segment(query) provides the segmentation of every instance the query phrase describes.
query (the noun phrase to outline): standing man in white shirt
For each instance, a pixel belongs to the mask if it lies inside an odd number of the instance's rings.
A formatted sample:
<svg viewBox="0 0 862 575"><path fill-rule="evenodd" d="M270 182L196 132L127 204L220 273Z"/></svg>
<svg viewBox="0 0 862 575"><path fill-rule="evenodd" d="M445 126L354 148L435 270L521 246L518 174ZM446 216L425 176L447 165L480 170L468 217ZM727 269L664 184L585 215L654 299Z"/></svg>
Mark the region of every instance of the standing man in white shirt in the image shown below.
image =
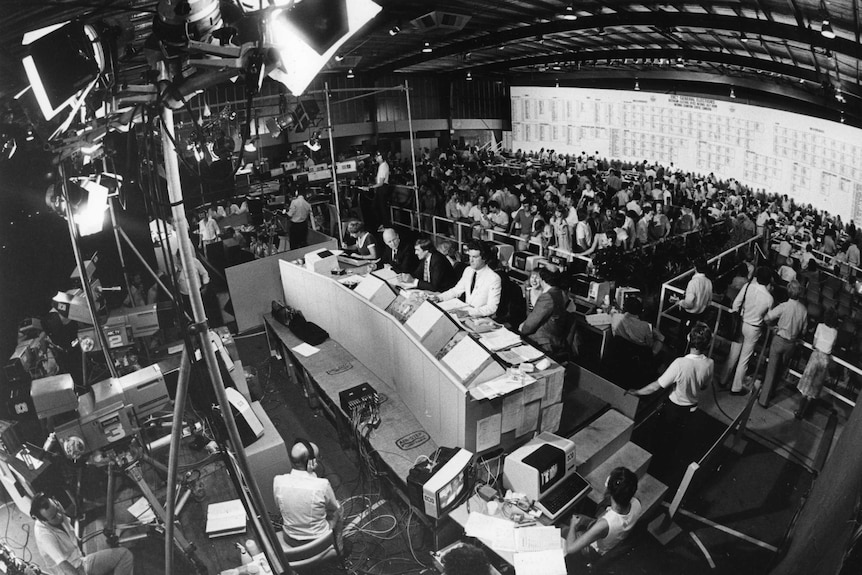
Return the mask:
<svg viewBox="0 0 862 575"><path fill-rule="evenodd" d="M688 337L689 353L674 360L657 380L640 389L625 391L629 395L645 396L673 386L673 390L659 411L658 426L654 434L654 447L651 451L655 454L661 468L672 462L676 448L685 432L685 427L690 416L697 408L700 393L714 380L714 360L707 356L712 338L712 332L706 324L699 322L692 327Z"/></svg>
<svg viewBox="0 0 862 575"><path fill-rule="evenodd" d="M375 216L377 221L372 223L371 229L373 230L373 223L380 224L376 231L380 232L384 228L391 227L389 208L390 188L389 184L390 174L390 167L383 154L378 151L375 156L378 166L375 182L373 203ZM416 210L420 207L416 205Z"/></svg>
<svg viewBox="0 0 862 575"><path fill-rule="evenodd" d="M190 287L183 269L179 250L176 251L175 258L175 278L176 284L184 303L187 312L192 316L192 310L190 302ZM210 277L205 267L196 256L193 260L194 271L199 277L201 298L203 298L206 294L210 280Z"/></svg>
<svg viewBox="0 0 862 575"><path fill-rule="evenodd" d="M318 477L315 471L318 467L320 454L318 446L304 439L297 439L288 455L292 468L290 473L276 476L273 481L273 494L283 520L282 534L286 543L292 547L299 546L321 537L330 531L334 531L339 545L341 548L343 509L336 497L328 479Z"/></svg>
<svg viewBox="0 0 862 575"><path fill-rule="evenodd" d="M769 267L761 266L755 271L755 278L742 288L732 304L733 313L742 309L742 342L733 342L727 360L724 377L724 387L733 372L731 395L745 395L749 392L744 386L745 378L750 360L754 357L755 347L763 331L764 325L764 318L773 306L774 300L768 288L772 281L772 271Z"/></svg>
<svg viewBox="0 0 862 575"><path fill-rule="evenodd" d="M378 166L375 183L377 187L385 184L389 184L390 168L388 163L380 151L375 156Z"/></svg>
<svg viewBox="0 0 862 575"><path fill-rule="evenodd" d="M492 316L496 313L499 306L502 288L501 277L487 265L493 256L491 250L485 243L478 241L473 241L468 244L469 267L465 269L459 282L452 288L436 296L431 296L432 301L444 301L464 295L466 303L473 309L469 312L472 317L483 317Z"/></svg>
<svg viewBox="0 0 862 575"><path fill-rule="evenodd" d="M686 286L684 298L678 303L684 314L681 335L681 340L684 346L689 331L696 322L702 321L711 301L713 292L713 285L707 274L711 270L705 257L699 255L694 262L695 273Z"/></svg>
<svg viewBox="0 0 862 575"><path fill-rule="evenodd" d="M200 222L199 221L200 248L204 249L206 245L216 242L218 240L220 233L220 228L214 217L215 213L215 209L211 207L204 213Z"/></svg>
<svg viewBox="0 0 862 575"><path fill-rule="evenodd" d="M304 197L303 190L299 188L295 191L295 196L291 201L287 214L291 224L288 232L290 245L291 250L308 245L308 224L312 209L310 205Z"/></svg>

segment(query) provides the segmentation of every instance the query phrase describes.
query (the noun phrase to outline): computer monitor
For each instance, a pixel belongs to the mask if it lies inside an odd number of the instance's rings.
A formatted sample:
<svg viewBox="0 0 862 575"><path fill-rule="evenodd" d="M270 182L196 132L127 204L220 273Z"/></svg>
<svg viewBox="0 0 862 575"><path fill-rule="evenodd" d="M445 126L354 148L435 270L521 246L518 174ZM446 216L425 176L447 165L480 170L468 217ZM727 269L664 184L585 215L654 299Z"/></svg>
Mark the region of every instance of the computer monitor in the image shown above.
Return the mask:
<svg viewBox="0 0 862 575"><path fill-rule="evenodd" d="M525 445L508 455L504 461L504 486L516 492L525 494L529 499L536 500L546 493L559 481L575 470L575 444L571 441L548 432L543 432Z"/></svg>
<svg viewBox="0 0 862 575"><path fill-rule="evenodd" d="M446 516L469 496L473 461L473 453L460 448L439 447L431 459L414 466L408 474L408 491L412 505L421 510L430 518L440 519Z"/></svg>

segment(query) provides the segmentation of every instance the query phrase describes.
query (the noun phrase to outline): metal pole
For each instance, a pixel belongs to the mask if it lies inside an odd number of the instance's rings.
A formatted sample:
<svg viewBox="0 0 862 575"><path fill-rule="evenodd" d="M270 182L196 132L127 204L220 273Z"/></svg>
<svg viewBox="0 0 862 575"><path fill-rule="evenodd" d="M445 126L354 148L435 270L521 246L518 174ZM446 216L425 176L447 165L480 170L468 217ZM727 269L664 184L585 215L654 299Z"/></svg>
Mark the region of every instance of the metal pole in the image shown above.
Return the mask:
<svg viewBox="0 0 862 575"><path fill-rule="evenodd" d="M194 319L193 329L198 336L200 348L222 415L238 466L244 475L251 501L252 512L264 514L262 545L275 573L293 572L285 560L282 550L268 516L254 476L251 472L239 433L232 413L214 351L209 339L207 320L200 292L200 280L196 272L194 250L188 235L188 223L185 216L178 164L177 152L174 148L174 122L173 111L166 106L161 111L162 126L161 133L165 173L170 203L175 224L183 269L189 289L189 297ZM165 575L171 575L172 560L171 545L173 537L174 508L172 504L166 519ZM171 434L180 434L182 427L181 421L174 421ZM169 78L163 63L160 78L164 80ZM170 469L169 474L176 475L176 469Z"/></svg>
<svg viewBox="0 0 862 575"><path fill-rule="evenodd" d="M327 127L329 139L331 156L332 186L335 201L337 225L337 230L339 246L343 243L340 203L337 181L336 156L335 156L333 135L331 111L330 106L330 92L328 82L325 82L325 95L327 114Z"/></svg>
<svg viewBox="0 0 862 575"><path fill-rule="evenodd" d="M127 290L131 302L131 286L124 258L122 247L119 236L114 204L114 198L110 198L108 203L113 233L121 266ZM129 307L136 307L133 305Z"/></svg>
<svg viewBox="0 0 862 575"><path fill-rule="evenodd" d="M417 223L419 216L420 208L419 197L418 178L415 153L413 129L412 124L412 118L409 91L409 84L407 80L405 80L404 87L407 106L408 120L408 124L410 135L410 139L411 155L413 170L414 190L416 203L415 208L417 216Z"/></svg>
<svg viewBox="0 0 862 575"><path fill-rule="evenodd" d="M111 357L107 339L100 324L90 282L90 279L85 267L82 255L80 251L77 226L75 222L71 204L69 199L64 161L59 161L60 183L65 206L67 223L76 263L82 282L83 290L89 311L93 321L94 331L99 340L111 377L118 378L118 373Z"/></svg>

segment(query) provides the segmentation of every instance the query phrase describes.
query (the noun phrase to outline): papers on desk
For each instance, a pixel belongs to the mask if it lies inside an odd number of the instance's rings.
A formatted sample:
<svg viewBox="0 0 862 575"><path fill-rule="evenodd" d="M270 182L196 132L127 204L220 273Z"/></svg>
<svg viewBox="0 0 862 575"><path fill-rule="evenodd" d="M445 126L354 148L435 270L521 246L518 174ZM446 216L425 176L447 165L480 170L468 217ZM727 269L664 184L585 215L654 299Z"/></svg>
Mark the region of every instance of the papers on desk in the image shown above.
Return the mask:
<svg viewBox="0 0 862 575"><path fill-rule="evenodd" d="M454 298L449 300L443 301L438 304L440 308L447 312L452 312L461 309L465 309L469 307L466 303L456 298Z"/></svg>
<svg viewBox="0 0 862 575"><path fill-rule="evenodd" d="M304 357L309 357L319 352L320 349L311 345L307 343L302 343L290 349L295 352L299 354Z"/></svg>
<svg viewBox="0 0 862 575"><path fill-rule="evenodd" d="M392 268L388 266L384 268L371 273L384 281L389 282L397 280L398 275Z"/></svg>
<svg viewBox="0 0 862 575"><path fill-rule="evenodd" d="M435 326L437 322L444 315L441 311L431 303L426 301L420 305L410 317L405 321L405 326L412 330L420 340L426 337L431 329Z"/></svg>
<svg viewBox="0 0 862 575"><path fill-rule="evenodd" d="M469 392L473 398L478 400L487 399L492 399L499 396L507 394L534 384L538 380L527 375L512 375L508 373L501 376L470 388Z"/></svg>
<svg viewBox="0 0 862 575"><path fill-rule="evenodd" d="M503 328L483 334L479 337L482 344L492 351L496 352L515 345L522 343L519 335L505 328Z"/></svg>
<svg viewBox="0 0 862 575"><path fill-rule="evenodd" d="M514 553L514 565L516 575L566 575L565 557L562 549L531 552Z"/></svg>
<svg viewBox="0 0 862 575"><path fill-rule="evenodd" d="M207 510L206 534L211 538L241 533L246 533L246 512L241 500L235 499L232 500L208 505Z"/></svg>
<svg viewBox="0 0 862 575"><path fill-rule="evenodd" d="M488 353L477 343L468 336L464 337L448 350L446 354L441 358L441 362L453 371L460 381L464 382L469 379L472 375L478 371L489 357Z"/></svg>
<svg viewBox="0 0 862 575"><path fill-rule="evenodd" d="M543 352L528 344L524 344L507 350L498 351L498 357L510 365L519 365L522 363L532 362L537 360L544 356Z"/></svg>

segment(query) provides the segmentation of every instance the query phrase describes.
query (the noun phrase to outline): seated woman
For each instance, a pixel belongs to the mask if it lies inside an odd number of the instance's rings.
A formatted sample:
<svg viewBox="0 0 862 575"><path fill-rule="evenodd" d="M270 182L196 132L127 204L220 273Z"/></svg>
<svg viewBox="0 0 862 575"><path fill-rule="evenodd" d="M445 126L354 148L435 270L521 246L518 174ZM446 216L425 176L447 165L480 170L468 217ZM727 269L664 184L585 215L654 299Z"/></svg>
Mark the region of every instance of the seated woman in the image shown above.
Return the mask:
<svg viewBox="0 0 862 575"><path fill-rule="evenodd" d="M348 235L356 241L352 244L344 246L344 250L354 258L358 259L375 260L379 258L374 236L366 230L364 224L356 219L348 223L347 229Z"/></svg>
<svg viewBox="0 0 862 575"><path fill-rule="evenodd" d="M569 299L565 292L560 288L560 275L545 268L540 268L539 275L541 290L541 294L536 301L535 306L519 328L519 332L537 346L547 353L557 353L564 350L569 327L566 312Z"/></svg>
<svg viewBox="0 0 862 575"><path fill-rule="evenodd" d="M611 497L611 504L602 515L589 524L590 518L576 514L572 518L565 537L566 541L565 554L570 555L584 554L594 559L606 553L627 537L642 514L642 507L640 501L634 497L638 487L638 478L633 472L623 467L617 467L610 474L606 482L607 495Z"/></svg>

